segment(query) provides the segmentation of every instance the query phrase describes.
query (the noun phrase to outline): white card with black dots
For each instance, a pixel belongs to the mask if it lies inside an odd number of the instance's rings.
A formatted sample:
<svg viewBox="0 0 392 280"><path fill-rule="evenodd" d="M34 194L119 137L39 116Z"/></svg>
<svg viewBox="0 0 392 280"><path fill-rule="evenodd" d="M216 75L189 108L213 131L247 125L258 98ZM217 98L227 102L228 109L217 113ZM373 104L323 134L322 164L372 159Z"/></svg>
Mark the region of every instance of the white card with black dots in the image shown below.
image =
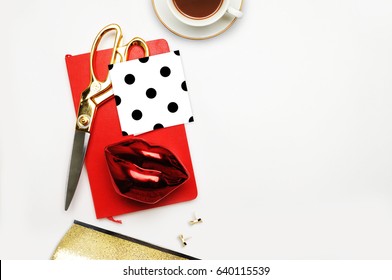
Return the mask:
<svg viewBox="0 0 392 280"><path fill-rule="evenodd" d="M185 77L179 50L171 52L109 65L109 70L120 123L123 135L135 135L166 127L193 122L193 116Z"/></svg>

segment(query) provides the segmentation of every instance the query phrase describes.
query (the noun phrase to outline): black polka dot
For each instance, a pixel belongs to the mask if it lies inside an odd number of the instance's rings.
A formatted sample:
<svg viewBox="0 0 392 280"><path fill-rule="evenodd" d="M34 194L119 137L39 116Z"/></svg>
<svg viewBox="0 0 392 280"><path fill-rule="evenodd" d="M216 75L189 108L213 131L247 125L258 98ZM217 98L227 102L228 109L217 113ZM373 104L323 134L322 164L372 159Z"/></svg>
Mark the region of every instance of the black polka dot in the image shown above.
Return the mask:
<svg viewBox="0 0 392 280"><path fill-rule="evenodd" d="M141 58L138 60L142 63L144 63L148 62L149 58L150 57L143 57L145 58Z"/></svg>
<svg viewBox="0 0 392 280"><path fill-rule="evenodd" d="M193 116L189 118L189 122L194 122L194 120Z"/></svg>
<svg viewBox="0 0 392 280"><path fill-rule="evenodd" d="M112 70L113 68L113 64L109 64L108 67L109 70Z"/></svg>
<svg viewBox="0 0 392 280"><path fill-rule="evenodd" d="M165 127L160 123L156 123L158 124L155 124L153 128L154 130L159 129Z"/></svg>
<svg viewBox="0 0 392 280"><path fill-rule="evenodd" d="M171 71L169 67L165 66L161 68L160 73L163 77L168 77L170 75Z"/></svg>
<svg viewBox="0 0 392 280"><path fill-rule="evenodd" d="M122 131L122 135L125 136L129 135L128 134L126 131Z"/></svg>
<svg viewBox="0 0 392 280"><path fill-rule="evenodd" d="M168 107L169 112L173 113L177 112L178 108L178 107L177 103L173 102L171 102L170 104L169 102L167 109Z"/></svg>
<svg viewBox="0 0 392 280"><path fill-rule="evenodd" d="M135 76L131 74L127 74L124 78L125 83L129 85L133 84L135 81Z"/></svg>
<svg viewBox="0 0 392 280"><path fill-rule="evenodd" d="M181 88L185 91L187 91L187 86L186 81L183 81L181 84Z"/></svg>
<svg viewBox="0 0 392 280"><path fill-rule="evenodd" d="M156 90L153 88L149 88L148 90L147 88L146 95L147 97L151 99L155 98L157 94Z"/></svg>
<svg viewBox="0 0 392 280"><path fill-rule="evenodd" d="M120 105L121 104L121 100L120 96L116 95L113 97L115 98L116 106Z"/></svg>
<svg viewBox="0 0 392 280"><path fill-rule="evenodd" d="M139 120L141 119L143 114L142 113L140 110L134 110L132 113L132 118L135 120Z"/></svg>
<svg viewBox="0 0 392 280"><path fill-rule="evenodd" d="M180 51L178 50L174 51L174 52L178 57L180 55Z"/></svg>

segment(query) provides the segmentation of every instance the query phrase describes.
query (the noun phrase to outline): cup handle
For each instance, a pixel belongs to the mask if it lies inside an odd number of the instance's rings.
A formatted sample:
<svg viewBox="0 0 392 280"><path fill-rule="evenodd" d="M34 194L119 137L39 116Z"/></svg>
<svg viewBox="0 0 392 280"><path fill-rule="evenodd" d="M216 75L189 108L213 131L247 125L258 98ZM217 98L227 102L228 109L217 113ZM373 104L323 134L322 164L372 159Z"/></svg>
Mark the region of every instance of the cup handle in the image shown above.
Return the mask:
<svg viewBox="0 0 392 280"><path fill-rule="evenodd" d="M231 7L228 7L227 11L226 12L237 18L241 18L243 15L243 13L241 11Z"/></svg>

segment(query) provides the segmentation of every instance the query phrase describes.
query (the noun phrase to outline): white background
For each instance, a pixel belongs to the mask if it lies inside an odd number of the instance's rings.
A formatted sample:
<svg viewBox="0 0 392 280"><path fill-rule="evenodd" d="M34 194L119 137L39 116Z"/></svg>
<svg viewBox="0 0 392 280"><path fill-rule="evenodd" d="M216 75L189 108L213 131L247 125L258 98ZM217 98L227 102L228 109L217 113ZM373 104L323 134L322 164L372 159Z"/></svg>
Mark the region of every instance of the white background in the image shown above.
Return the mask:
<svg viewBox="0 0 392 280"><path fill-rule="evenodd" d="M213 39L196 41L181 38L168 31L156 18L150 1L123 0L65 1L1 1L0 20L2 28L0 46L1 76L0 123L0 259L48 259L58 243L75 219L204 259L392 259L392 2L388 0L333 0L327 1L297 0L245 0L243 7L244 17L236 22L227 32ZM166 38L172 50L180 48L196 122L186 127L200 196L193 201L121 216L122 225L95 218L87 176L84 171L70 211L64 212L65 188L72 144L75 117L64 59L65 54L87 53L96 34L103 26L113 22L120 24L126 40L138 35L147 40ZM205 222L192 227L187 224L195 211ZM187 247L181 248L177 235L192 236Z"/></svg>

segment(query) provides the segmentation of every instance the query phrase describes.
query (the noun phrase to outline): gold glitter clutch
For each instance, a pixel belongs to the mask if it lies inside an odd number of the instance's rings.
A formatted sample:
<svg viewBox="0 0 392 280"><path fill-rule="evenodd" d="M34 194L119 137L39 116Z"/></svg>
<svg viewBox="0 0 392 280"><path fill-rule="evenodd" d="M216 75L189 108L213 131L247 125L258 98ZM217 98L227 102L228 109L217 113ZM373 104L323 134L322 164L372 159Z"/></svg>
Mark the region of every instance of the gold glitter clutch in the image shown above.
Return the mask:
<svg viewBox="0 0 392 280"><path fill-rule="evenodd" d="M74 223L62 239L51 257L52 260L71 259L111 260L196 260L196 258L153 245L149 243L106 230L78 221L74 221Z"/></svg>

